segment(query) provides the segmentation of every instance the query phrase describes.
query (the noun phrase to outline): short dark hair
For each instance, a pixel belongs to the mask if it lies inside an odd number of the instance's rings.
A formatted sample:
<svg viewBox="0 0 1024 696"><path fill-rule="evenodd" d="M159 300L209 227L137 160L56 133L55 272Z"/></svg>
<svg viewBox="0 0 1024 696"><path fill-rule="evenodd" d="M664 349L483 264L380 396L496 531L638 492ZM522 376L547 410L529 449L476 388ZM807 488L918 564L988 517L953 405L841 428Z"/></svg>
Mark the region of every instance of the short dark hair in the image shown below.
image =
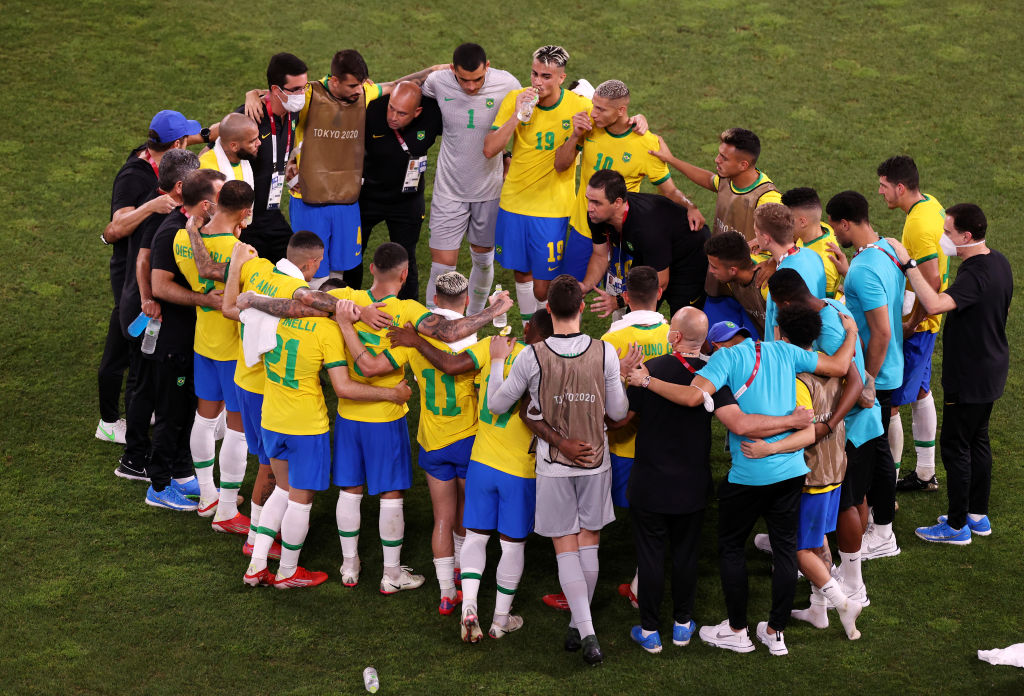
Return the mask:
<svg viewBox="0 0 1024 696"><path fill-rule="evenodd" d="M331 75L340 79L344 75L351 75L361 82L365 81L369 75L369 71L366 62L358 51L351 49L338 51L333 57L331 63Z"/></svg>
<svg viewBox="0 0 1024 696"><path fill-rule="evenodd" d="M475 43L463 43L454 49L452 60L452 64L456 67L468 71L473 71L485 65L487 60L486 54L483 48L479 45Z"/></svg>
<svg viewBox="0 0 1024 696"><path fill-rule="evenodd" d="M184 181L191 172L199 168L199 161L196 154L186 149L177 149L166 152L161 159L159 167L158 185L164 192L170 192L179 181Z"/></svg>
<svg viewBox="0 0 1024 696"><path fill-rule="evenodd" d="M348 287L343 278L339 277L330 277L321 284L318 289L322 292L327 292L331 290Z"/></svg>
<svg viewBox="0 0 1024 696"><path fill-rule="evenodd" d="M602 169L592 175L587 186L602 190L609 202L613 202L617 199L625 200L627 191L625 182L623 176L617 171L610 169Z"/></svg>
<svg viewBox="0 0 1024 696"><path fill-rule="evenodd" d="M733 127L722 132L720 136L720 141L725 144L731 145L739 151L746 153L751 156L751 163L755 163L760 155L761 148L760 141L757 135L751 131L746 129Z"/></svg>
<svg viewBox="0 0 1024 696"><path fill-rule="evenodd" d="M404 247L394 242L386 242L378 246L374 253L373 260L373 264L377 270L384 271L389 271L396 270L404 264L408 264L409 259L408 254Z"/></svg>
<svg viewBox="0 0 1024 696"><path fill-rule="evenodd" d="M869 207L867 199L857 191L847 190L834 195L829 201L826 207L826 213L830 219L837 222L845 220L857 224L869 223Z"/></svg>
<svg viewBox="0 0 1024 696"><path fill-rule="evenodd" d="M780 196L782 204L792 209L817 208L821 208L821 201L815 189L808 187L799 187L788 190Z"/></svg>
<svg viewBox="0 0 1024 696"><path fill-rule="evenodd" d="M292 54L283 52L272 55L267 68L267 77L268 87L278 86L283 88L288 76L295 76L304 74L308 72L308 68L304 61Z"/></svg>
<svg viewBox="0 0 1024 696"><path fill-rule="evenodd" d="M788 245L793 243L795 222L792 212L784 205L777 203L764 203L756 208L754 214L754 223L776 243L782 245Z"/></svg>
<svg viewBox="0 0 1024 696"><path fill-rule="evenodd" d="M810 296L810 292L802 276L793 268L783 268L777 270L768 280L769 291L773 301L779 304L802 300Z"/></svg>
<svg viewBox="0 0 1024 696"><path fill-rule="evenodd" d="M741 268L748 268L754 264L751 258L749 244L741 233L730 230L713 235L707 239L704 245L704 251L707 256L713 256L728 264Z"/></svg>
<svg viewBox="0 0 1024 696"><path fill-rule="evenodd" d="M970 232L975 241L984 239L987 231L987 219L981 208L975 204L969 203L960 203L945 209L945 214L953 218L953 223L956 230L960 232Z"/></svg>
<svg viewBox="0 0 1024 696"><path fill-rule="evenodd" d="M320 237L311 231L303 230L295 232L289 239L287 246L288 251L319 251L324 248L324 244Z"/></svg>
<svg viewBox="0 0 1024 696"><path fill-rule="evenodd" d="M167 142L161 142L159 133L155 129L150 129L146 146L148 149L156 153L165 152L173 146L176 140L174 140Z"/></svg>
<svg viewBox="0 0 1024 696"><path fill-rule="evenodd" d="M551 314L546 307L542 307L536 310L529 321L538 335L542 340L552 336L554 332Z"/></svg>
<svg viewBox="0 0 1024 696"><path fill-rule="evenodd" d="M231 212L237 212L243 210L252 206L254 202L254 190L247 182L240 180L231 180L226 182L221 189L218 199L218 210L223 210Z"/></svg>
<svg viewBox="0 0 1024 696"><path fill-rule="evenodd" d="M632 266L627 275L626 284L631 300L647 305L657 301L657 295L659 287L658 273L652 266Z"/></svg>
<svg viewBox="0 0 1024 696"><path fill-rule="evenodd" d="M880 164L877 169L877 176L886 178L892 185L903 184L908 190L919 190L919 172L913 159L908 156L901 155L891 157Z"/></svg>
<svg viewBox="0 0 1024 696"><path fill-rule="evenodd" d="M553 318L563 319L570 319L579 315L581 304L583 300L583 293L578 281L572 276L567 274L561 274L551 281L548 293L548 309Z"/></svg>
<svg viewBox="0 0 1024 696"><path fill-rule="evenodd" d="M777 315L777 322L781 333L792 344L802 348L809 349L820 334L822 326L821 319L817 311L805 305L792 304L779 307Z"/></svg>
<svg viewBox="0 0 1024 696"><path fill-rule="evenodd" d="M192 207L205 200L212 200L214 196L214 181L226 181L226 176L218 170L208 169L197 169L188 174L183 180L182 191L183 206Z"/></svg>

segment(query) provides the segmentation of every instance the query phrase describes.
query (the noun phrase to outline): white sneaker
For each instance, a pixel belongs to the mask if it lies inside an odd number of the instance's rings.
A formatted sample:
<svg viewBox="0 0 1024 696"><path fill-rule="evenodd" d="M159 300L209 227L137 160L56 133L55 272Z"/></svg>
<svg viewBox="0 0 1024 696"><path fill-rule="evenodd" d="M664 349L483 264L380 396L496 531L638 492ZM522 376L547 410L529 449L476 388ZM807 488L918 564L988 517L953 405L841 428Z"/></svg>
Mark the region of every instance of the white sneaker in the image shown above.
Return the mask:
<svg viewBox="0 0 1024 696"><path fill-rule="evenodd" d="M771 655L778 656L783 656L788 654L788 650L785 644L783 632L780 631L770 635L767 631L768 626L767 622L761 622L757 626L756 631L757 639L768 647Z"/></svg>
<svg viewBox="0 0 1024 696"><path fill-rule="evenodd" d="M223 409L220 413L217 419L214 432L216 442L224 438L226 431L226 409Z"/></svg>
<svg viewBox="0 0 1024 696"><path fill-rule="evenodd" d="M754 545L756 549L765 553L769 554L773 553L768 534L762 534L756 534L754 538Z"/></svg>
<svg viewBox="0 0 1024 696"><path fill-rule="evenodd" d="M747 628L737 633L733 631L727 619L717 625L711 626L704 626L699 629L699 635L702 641L709 645L742 653L748 653L754 651L755 647L748 635Z"/></svg>
<svg viewBox="0 0 1024 696"><path fill-rule="evenodd" d="M861 552L862 561L867 560L887 557L891 557L899 555L901 551L897 544L894 533L885 538L878 536L877 531L877 527L872 526L864 535L862 539Z"/></svg>
<svg viewBox="0 0 1024 696"><path fill-rule="evenodd" d="M489 632L490 638L499 639L512 632L521 628L524 622L521 616L511 614L507 616L507 621L505 626L501 626L496 622L492 622Z"/></svg>
<svg viewBox="0 0 1024 696"><path fill-rule="evenodd" d="M119 444L125 444L126 422L123 418L112 423L106 422L101 419L98 424L95 434L96 438L103 441Z"/></svg>
<svg viewBox="0 0 1024 696"><path fill-rule="evenodd" d="M214 516L217 511L219 500L219 495L210 499L200 498L198 505L197 512L198 516L206 518Z"/></svg>
<svg viewBox="0 0 1024 696"><path fill-rule="evenodd" d="M380 591L382 594L389 595L405 590L409 590L418 588L424 583L425 579L423 575L411 574L411 568L401 565L399 577L393 581L386 573L382 578L380 585Z"/></svg>

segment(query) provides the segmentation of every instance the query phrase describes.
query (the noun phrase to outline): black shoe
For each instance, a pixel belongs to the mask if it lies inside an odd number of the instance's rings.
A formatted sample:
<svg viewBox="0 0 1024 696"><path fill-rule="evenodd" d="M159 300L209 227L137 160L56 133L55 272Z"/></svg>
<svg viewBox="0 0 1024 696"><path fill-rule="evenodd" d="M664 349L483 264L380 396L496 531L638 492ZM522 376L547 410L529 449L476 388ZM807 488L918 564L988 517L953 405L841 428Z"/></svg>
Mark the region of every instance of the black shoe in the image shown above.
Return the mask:
<svg viewBox="0 0 1024 696"><path fill-rule="evenodd" d="M116 476L126 479L131 480L149 482L150 480L146 472L144 467L140 467L134 464L124 456L119 459L119 464L114 472Z"/></svg>
<svg viewBox="0 0 1024 696"><path fill-rule="evenodd" d="M916 471L912 471L903 478L898 481L896 487L897 492L908 492L923 491L930 492L937 491L939 487L937 478L934 474L929 480L922 480L917 476Z"/></svg>
<svg viewBox="0 0 1024 696"><path fill-rule="evenodd" d="M578 630L573 627L569 627L564 642L564 649L569 652L579 651L582 646L581 641L581 637Z"/></svg>
<svg viewBox="0 0 1024 696"><path fill-rule="evenodd" d="M590 635L582 640L582 648L583 658L588 665L595 666L602 664L604 657L595 635Z"/></svg>

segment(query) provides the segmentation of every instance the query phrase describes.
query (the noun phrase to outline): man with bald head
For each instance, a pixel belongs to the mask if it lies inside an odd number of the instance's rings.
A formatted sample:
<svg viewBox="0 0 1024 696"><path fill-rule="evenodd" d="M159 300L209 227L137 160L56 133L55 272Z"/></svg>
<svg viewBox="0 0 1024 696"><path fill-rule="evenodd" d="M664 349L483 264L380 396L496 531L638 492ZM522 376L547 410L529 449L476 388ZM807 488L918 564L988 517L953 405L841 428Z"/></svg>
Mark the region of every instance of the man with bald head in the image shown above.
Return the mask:
<svg viewBox="0 0 1024 696"><path fill-rule="evenodd" d="M220 170L230 180L243 180L253 187L253 173L251 163L256 158L260 145L259 129L255 121L246 115L232 112L225 116L220 123L219 136L211 148L200 157L200 168Z"/></svg>
<svg viewBox="0 0 1024 696"><path fill-rule="evenodd" d="M399 294L400 299L419 299L417 266L415 253L425 209L424 180L428 152L442 132L442 120L439 107L434 99L423 97L419 86L410 80L396 83L391 94L368 103L366 112L365 157L359 203L363 250L365 251L373 228L381 222L386 222L390 240L404 247L409 255L409 274ZM344 272L344 280L351 287L360 288L363 276L362 264Z"/></svg>

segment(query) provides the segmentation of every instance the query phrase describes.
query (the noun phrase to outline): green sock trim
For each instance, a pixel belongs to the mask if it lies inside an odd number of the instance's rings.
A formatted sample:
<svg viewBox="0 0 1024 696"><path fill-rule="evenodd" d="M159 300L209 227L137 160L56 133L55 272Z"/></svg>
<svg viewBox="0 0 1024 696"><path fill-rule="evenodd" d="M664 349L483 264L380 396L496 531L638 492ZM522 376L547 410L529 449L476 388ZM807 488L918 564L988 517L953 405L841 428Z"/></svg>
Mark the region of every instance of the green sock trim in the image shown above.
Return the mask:
<svg viewBox="0 0 1024 696"><path fill-rule="evenodd" d="M502 585L497 585L497 590L502 593L506 595L513 595L516 593L516 589L510 589L500 586Z"/></svg>
<svg viewBox="0 0 1024 696"><path fill-rule="evenodd" d="M532 319L533 313L522 313L521 311L520 317L521 315L521 319L524 323Z"/></svg>
<svg viewBox="0 0 1024 696"><path fill-rule="evenodd" d="M467 579L476 580L480 580L482 576L481 577L481 573L472 572L468 572L462 569L461 576L463 580Z"/></svg>
<svg viewBox="0 0 1024 696"><path fill-rule="evenodd" d="M222 480L220 484L220 488L231 490L238 489L242 486L242 481L234 482L226 482Z"/></svg>
<svg viewBox="0 0 1024 696"><path fill-rule="evenodd" d="M382 545L388 547L397 547L403 545L404 537L403 539L393 540L389 540L381 539Z"/></svg>
<svg viewBox="0 0 1024 696"><path fill-rule="evenodd" d="M273 538L277 536L277 531L268 527L260 526L257 529L257 534L262 534Z"/></svg>
<svg viewBox="0 0 1024 696"><path fill-rule="evenodd" d="M295 544L288 544L282 540L281 545L284 549L293 551L297 551L301 550L303 543Z"/></svg>
<svg viewBox="0 0 1024 696"><path fill-rule="evenodd" d="M203 461L194 461L194 468L198 469L211 467L214 463L214 459Z"/></svg>
<svg viewBox="0 0 1024 696"><path fill-rule="evenodd" d="M338 532L339 536L344 537L350 537L348 538L359 536L360 530L351 531L347 531L339 529Z"/></svg>
<svg viewBox="0 0 1024 696"><path fill-rule="evenodd" d="M914 440L914 444L916 447L929 448L935 448L935 440L927 441L922 441Z"/></svg>
<svg viewBox="0 0 1024 696"><path fill-rule="evenodd" d="M259 529L257 525L251 523L249 527L251 531L258 533Z"/></svg>

